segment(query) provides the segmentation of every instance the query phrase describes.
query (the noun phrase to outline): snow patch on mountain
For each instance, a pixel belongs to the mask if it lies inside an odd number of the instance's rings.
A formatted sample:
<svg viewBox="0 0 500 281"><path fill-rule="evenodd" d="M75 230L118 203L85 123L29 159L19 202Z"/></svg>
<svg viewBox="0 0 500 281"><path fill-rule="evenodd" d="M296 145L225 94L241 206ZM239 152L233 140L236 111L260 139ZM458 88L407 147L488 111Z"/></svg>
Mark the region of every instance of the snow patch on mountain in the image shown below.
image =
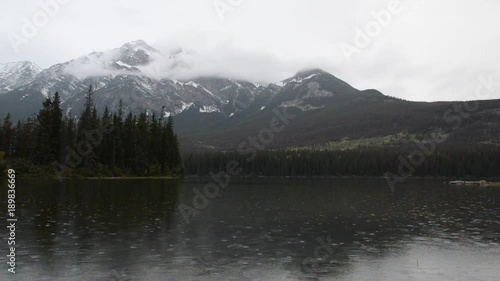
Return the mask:
<svg viewBox="0 0 500 281"><path fill-rule="evenodd" d="M202 113L209 113L220 112L220 110L217 106L213 106L213 105L211 106L204 106L200 108L199 107L199 112Z"/></svg>
<svg viewBox="0 0 500 281"><path fill-rule="evenodd" d="M182 102L182 105L179 111L178 113L177 111L177 114L182 112L192 107L195 104L192 102L188 103Z"/></svg>
<svg viewBox="0 0 500 281"><path fill-rule="evenodd" d="M47 88L43 88L41 91L41 92L45 97L46 98L50 97L49 96L49 90Z"/></svg>
<svg viewBox="0 0 500 281"><path fill-rule="evenodd" d="M220 88L220 92L222 92L230 89L231 87L232 89L232 85L230 85L225 87L221 89Z"/></svg>
<svg viewBox="0 0 500 281"><path fill-rule="evenodd" d="M193 81L188 81L190 82L184 83L184 85L188 85L193 87L196 88L200 87L200 85Z"/></svg>
<svg viewBox="0 0 500 281"><path fill-rule="evenodd" d="M121 66L124 67L128 68L132 68L133 67L121 61L117 61L116 63Z"/></svg>
<svg viewBox="0 0 500 281"><path fill-rule="evenodd" d="M319 74L313 74L311 75L310 75L304 78L299 78L301 77L294 78L286 83L302 83L302 82L310 79L318 75Z"/></svg>

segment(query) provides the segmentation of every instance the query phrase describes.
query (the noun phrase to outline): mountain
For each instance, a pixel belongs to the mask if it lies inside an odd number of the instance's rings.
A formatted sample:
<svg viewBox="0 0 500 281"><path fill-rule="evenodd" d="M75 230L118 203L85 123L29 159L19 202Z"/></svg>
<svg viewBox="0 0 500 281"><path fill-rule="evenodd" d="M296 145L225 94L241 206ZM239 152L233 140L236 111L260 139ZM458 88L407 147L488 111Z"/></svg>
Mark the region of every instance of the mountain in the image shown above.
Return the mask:
<svg viewBox="0 0 500 281"><path fill-rule="evenodd" d="M0 95L6 93L22 86L24 86L34 81L36 77L42 70L35 64L30 62L24 61L25 62L0 63Z"/></svg>
<svg viewBox="0 0 500 281"><path fill-rule="evenodd" d="M177 65L182 64L182 56L188 54L182 50L172 54L163 54L148 45L143 41L139 40L125 44L119 48L104 52L97 52L66 62L52 66L40 72L33 81L6 93L0 99L0 113L10 111L15 118L24 118L38 111L41 103L48 95L59 91L66 113L79 114L82 108L85 95L90 85L93 87L98 108L101 112L106 105L112 110L116 110L121 99L126 109L137 113L146 110L159 113L163 110L162 115L177 114L192 107L203 113L220 112L228 115L246 108L254 99L254 92L257 86L249 82L215 78L201 78L195 81L179 81L172 79L162 78L163 74ZM155 64L155 60L162 61L162 65Z"/></svg>
<svg viewBox="0 0 500 281"><path fill-rule="evenodd" d="M103 52L95 52L70 61L54 65L41 71L32 63L25 62L1 67L2 77L10 77L0 81L10 85L0 97L0 117L10 111L14 119L22 119L36 113L47 96L58 91L61 96L63 109L67 115L76 116L80 114L89 86L93 87L96 106L101 113L107 105L111 111L116 111L121 100L126 111L155 113L162 116L175 115L176 128L185 149L201 148L234 149L251 137L262 138L263 134L276 120L276 113L294 116L293 120L277 133L273 133L271 141L264 146L268 148L283 147L335 146L348 140L352 142L366 142L379 145L397 144L430 139L433 132L439 131L445 141L457 143L500 143L498 120L500 113L500 100L478 102L478 109L465 118L456 112L455 107L465 105L461 103L438 102L430 103L405 101L384 95L376 90L359 90L331 74L319 69L311 69L279 82L263 85L247 81L239 81L222 77L202 77L188 81L180 81L168 77L179 67L186 67L190 52L181 49L166 55L140 40L127 43L118 48Z"/></svg>
<svg viewBox="0 0 500 281"><path fill-rule="evenodd" d="M178 115L176 119L178 131L185 146L190 145L189 149L200 148L210 148L222 150L234 150L242 147L245 152L249 147L260 148L305 147L336 148L355 145L396 146L411 144L418 142L433 142L437 137L446 143L461 144L500 144L500 100L477 101L477 110L466 112L471 105L464 102L413 102L386 96L376 90L358 90L336 77L322 70L310 70L275 84L258 88L255 92L257 97L252 105L228 118L218 117L214 114L200 118L196 112L186 111ZM272 122L276 122L277 111L282 115L294 116L282 129L269 135Z"/></svg>

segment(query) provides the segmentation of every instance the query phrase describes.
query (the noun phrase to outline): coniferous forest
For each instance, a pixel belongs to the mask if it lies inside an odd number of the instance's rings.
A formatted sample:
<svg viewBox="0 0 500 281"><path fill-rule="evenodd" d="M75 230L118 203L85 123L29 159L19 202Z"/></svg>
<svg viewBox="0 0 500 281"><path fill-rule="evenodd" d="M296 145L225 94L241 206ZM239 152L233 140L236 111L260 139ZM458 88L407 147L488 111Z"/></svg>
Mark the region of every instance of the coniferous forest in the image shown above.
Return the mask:
<svg viewBox="0 0 500 281"><path fill-rule="evenodd" d="M427 155L409 145L398 147L367 147L349 150L282 149L258 151L252 159L237 152L198 152L186 157L185 166L187 175L194 175L209 176L211 171L225 171L227 163L232 160L238 162L239 176L254 176L311 177L330 177L357 176L380 177L392 175L394 177L443 177L465 179L497 178L500 174L500 146L488 144L480 145L457 145L443 144L436 147L436 151Z"/></svg>
<svg viewBox="0 0 500 281"><path fill-rule="evenodd" d="M174 128L172 117L164 118L163 116L149 115L145 112L137 116L130 112L126 113L121 102L117 112L110 112L106 106L103 113L99 115L93 101L93 92L91 86L86 96L84 110L77 119L62 113L60 96L57 92L43 102L43 107L36 116L14 123L9 114L0 121L0 158L1 172L8 167L14 169L21 175L40 177L54 176L61 177L87 177L158 176L182 177L184 173L178 141Z"/></svg>

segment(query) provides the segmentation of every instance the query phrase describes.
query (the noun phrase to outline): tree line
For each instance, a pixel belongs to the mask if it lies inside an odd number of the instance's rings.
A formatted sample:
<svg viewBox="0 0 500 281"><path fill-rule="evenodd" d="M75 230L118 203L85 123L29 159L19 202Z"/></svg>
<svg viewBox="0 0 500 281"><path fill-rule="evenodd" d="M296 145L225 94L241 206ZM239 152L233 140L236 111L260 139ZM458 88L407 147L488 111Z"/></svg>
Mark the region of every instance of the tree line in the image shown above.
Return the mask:
<svg viewBox="0 0 500 281"><path fill-rule="evenodd" d="M173 118L149 114L145 112L135 116L131 111L126 114L121 101L117 112L112 112L106 107L103 114L99 115L93 100L93 92L91 86L87 93L83 113L78 117L73 117L69 114L63 114L60 96L57 92L52 96L47 97L37 115L18 122L14 125L9 113L2 121L0 117L0 166L2 172L7 165L21 175L42 176L82 176L86 177L99 176L162 176L183 177L184 171L177 135L174 130Z"/></svg>
<svg viewBox="0 0 500 281"><path fill-rule="evenodd" d="M411 176L424 177L445 177L466 179L471 178L500 178L500 146L494 145L458 145L442 144L437 147L435 152L415 161L411 155L416 148L412 146L390 147L366 147L348 150L300 149L296 150L284 149L258 151L254 159L249 160L247 155L229 151L223 152L199 152L191 154L185 161L186 175L210 176L210 172L224 171L228 162L233 160L239 162L240 176L270 176L295 177L364 176L381 177L391 173L397 176L411 172ZM418 161L417 165L411 164Z"/></svg>

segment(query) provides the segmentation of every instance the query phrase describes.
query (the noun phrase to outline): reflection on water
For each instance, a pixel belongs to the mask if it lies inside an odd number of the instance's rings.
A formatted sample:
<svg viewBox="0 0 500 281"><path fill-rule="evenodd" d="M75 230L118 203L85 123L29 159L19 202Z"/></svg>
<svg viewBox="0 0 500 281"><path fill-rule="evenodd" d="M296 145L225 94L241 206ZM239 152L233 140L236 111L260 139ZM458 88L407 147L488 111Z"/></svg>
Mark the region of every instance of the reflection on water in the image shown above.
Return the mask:
<svg viewBox="0 0 500 281"><path fill-rule="evenodd" d="M190 180L184 183L162 180L78 180L61 183L52 181L20 181L17 186L19 227L17 231L18 249L17 280L271 280L495 280L500 274L498 263L500 255L499 188L449 187L438 181L410 181L394 193L390 193L383 180L350 179L320 180L291 180L265 179L236 181L232 183L187 225L176 207L181 203L192 205L194 187L202 190L205 180ZM0 200L5 204L6 188L2 187ZM9 276L5 267L0 276L3 281ZM6 217L3 208L0 215Z"/></svg>

